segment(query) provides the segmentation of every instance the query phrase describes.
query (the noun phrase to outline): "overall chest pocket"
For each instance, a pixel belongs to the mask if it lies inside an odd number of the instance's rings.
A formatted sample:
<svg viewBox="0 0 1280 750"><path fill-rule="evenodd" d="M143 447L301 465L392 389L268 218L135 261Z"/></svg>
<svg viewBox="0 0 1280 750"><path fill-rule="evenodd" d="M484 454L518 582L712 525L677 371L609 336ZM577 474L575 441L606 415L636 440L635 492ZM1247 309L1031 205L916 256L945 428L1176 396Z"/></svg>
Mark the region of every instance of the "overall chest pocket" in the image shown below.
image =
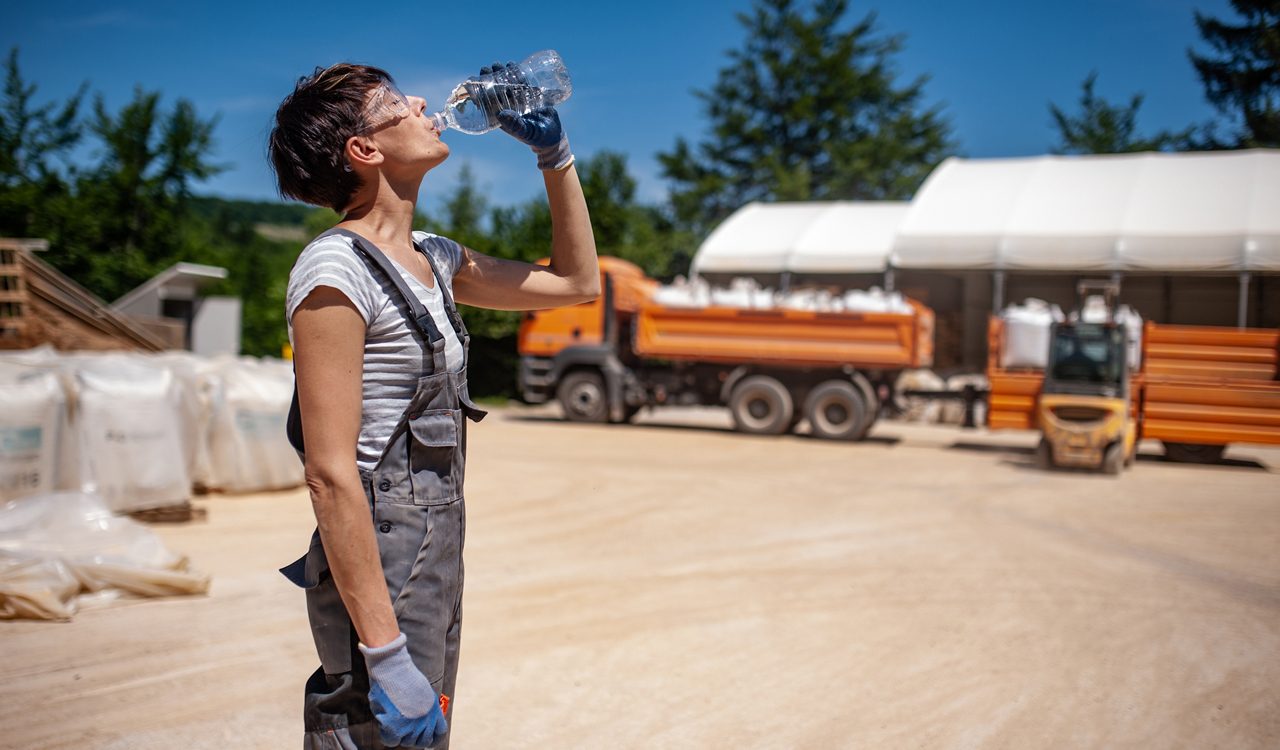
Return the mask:
<svg viewBox="0 0 1280 750"><path fill-rule="evenodd" d="M454 500L461 483L461 452L459 446L459 427L460 411L455 409L430 409L423 412L409 422L409 472L414 504L430 504Z"/></svg>

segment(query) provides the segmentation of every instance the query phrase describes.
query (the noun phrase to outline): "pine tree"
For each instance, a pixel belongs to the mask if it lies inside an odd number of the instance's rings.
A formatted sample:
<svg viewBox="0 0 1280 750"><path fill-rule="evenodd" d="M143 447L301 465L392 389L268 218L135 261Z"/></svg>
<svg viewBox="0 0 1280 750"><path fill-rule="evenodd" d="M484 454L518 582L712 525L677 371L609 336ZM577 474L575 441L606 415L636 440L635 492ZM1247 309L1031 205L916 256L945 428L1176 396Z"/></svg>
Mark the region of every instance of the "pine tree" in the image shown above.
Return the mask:
<svg viewBox="0 0 1280 750"><path fill-rule="evenodd" d="M1098 73L1093 72L1083 81L1079 115L1072 116L1051 103L1050 110L1054 123L1059 132L1059 142L1052 150L1055 154L1098 154L1172 150L1185 150L1190 143L1194 128L1178 132L1162 131L1146 139L1136 135L1138 111L1143 101L1143 94L1134 94L1127 105L1114 105L1094 92Z"/></svg>
<svg viewBox="0 0 1280 750"><path fill-rule="evenodd" d="M1240 127L1234 135L1234 143L1222 144L1238 147L1280 147L1280 0L1231 0L1232 7L1243 19L1242 23L1232 25L1196 12L1195 20L1201 36L1216 54L1203 56L1189 50L1188 54L1204 86L1207 99L1223 114L1236 120Z"/></svg>
<svg viewBox="0 0 1280 750"><path fill-rule="evenodd" d="M903 36L879 36L874 12L850 27L843 23L848 0L815 0L808 15L792 0L758 0L751 12L737 15L747 34L743 48L729 52L729 61L710 90L697 92L711 124L709 137L694 147L681 137L670 152L659 154L665 177L673 182L672 203L677 221L700 237L733 211L751 200L905 199L911 195L936 164L951 151L950 128L937 108L922 108L924 77L899 86L892 59L903 47Z"/></svg>

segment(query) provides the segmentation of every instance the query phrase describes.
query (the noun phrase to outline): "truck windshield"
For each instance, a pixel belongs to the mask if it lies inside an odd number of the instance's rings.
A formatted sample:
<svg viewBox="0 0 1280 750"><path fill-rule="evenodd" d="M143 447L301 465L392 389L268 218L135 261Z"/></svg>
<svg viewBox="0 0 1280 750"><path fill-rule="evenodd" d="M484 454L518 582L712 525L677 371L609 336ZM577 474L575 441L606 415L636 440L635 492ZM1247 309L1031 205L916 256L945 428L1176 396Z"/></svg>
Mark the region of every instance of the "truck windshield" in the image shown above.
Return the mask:
<svg viewBox="0 0 1280 750"><path fill-rule="evenodd" d="M1116 384L1121 382L1126 363L1125 358L1124 333L1122 328L1091 325L1079 325L1072 327L1063 327L1057 330L1054 336L1050 368L1051 378L1060 381L1087 383Z"/></svg>

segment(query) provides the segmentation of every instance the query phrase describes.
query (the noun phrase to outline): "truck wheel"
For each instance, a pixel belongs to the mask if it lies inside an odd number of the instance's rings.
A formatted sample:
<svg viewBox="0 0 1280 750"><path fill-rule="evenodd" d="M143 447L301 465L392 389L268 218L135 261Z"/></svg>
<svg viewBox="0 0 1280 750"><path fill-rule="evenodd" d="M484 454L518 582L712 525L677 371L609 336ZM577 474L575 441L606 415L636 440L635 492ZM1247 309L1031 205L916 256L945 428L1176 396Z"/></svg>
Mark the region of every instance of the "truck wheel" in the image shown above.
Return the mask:
<svg viewBox="0 0 1280 750"><path fill-rule="evenodd" d="M768 376L755 375L744 378L734 387L729 404L735 427L738 431L756 434L781 434L789 428L794 410L793 402L789 391L777 380Z"/></svg>
<svg viewBox="0 0 1280 750"><path fill-rule="evenodd" d="M850 382L839 380L830 380L819 384L810 393L805 401L804 413L810 424L814 436L826 439L852 440L862 437L865 425L869 422L865 400L860 390Z"/></svg>
<svg viewBox="0 0 1280 750"><path fill-rule="evenodd" d="M1170 461L1186 463L1210 464L1219 462L1225 450L1226 445L1212 445L1164 442L1165 457Z"/></svg>
<svg viewBox="0 0 1280 750"><path fill-rule="evenodd" d="M855 372L851 379L853 383L863 394L866 407L866 416L860 432L856 439L861 440L866 437L872 427L878 421L880 414L880 402L875 389L862 373Z"/></svg>
<svg viewBox="0 0 1280 750"><path fill-rule="evenodd" d="M607 420L608 414L607 396L603 379L599 373L586 370L580 370L569 373L562 379L557 390L557 396L567 420L577 422L603 423Z"/></svg>
<svg viewBox="0 0 1280 750"><path fill-rule="evenodd" d="M1124 450L1123 441L1117 441L1109 446L1104 453L1102 467L1105 474L1112 476L1119 476L1124 468Z"/></svg>

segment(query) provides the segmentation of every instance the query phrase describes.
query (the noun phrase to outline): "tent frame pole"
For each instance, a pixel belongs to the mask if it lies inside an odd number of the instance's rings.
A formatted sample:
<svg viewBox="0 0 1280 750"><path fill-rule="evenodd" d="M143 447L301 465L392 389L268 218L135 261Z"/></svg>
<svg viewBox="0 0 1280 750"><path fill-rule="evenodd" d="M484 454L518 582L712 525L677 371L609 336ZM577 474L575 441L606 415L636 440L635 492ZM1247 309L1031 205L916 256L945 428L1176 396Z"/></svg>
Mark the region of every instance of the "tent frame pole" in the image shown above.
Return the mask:
<svg viewBox="0 0 1280 750"><path fill-rule="evenodd" d="M1005 278L1006 272L1002 270L995 270L992 276L992 311L997 314L1002 310L1004 305L1005 285Z"/></svg>
<svg viewBox="0 0 1280 750"><path fill-rule="evenodd" d="M883 283L885 292L891 292L895 291L895 270L891 267L885 269Z"/></svg>
<svg viewBox="0 0 1280 750"><path fill-rule="evenodd" d="M1237 325L1238 329L1244 329L1248 327L1248 309L1249 289L1251 278L1251 273L1246 271L1239 274L1239 291Z"/></svg>

